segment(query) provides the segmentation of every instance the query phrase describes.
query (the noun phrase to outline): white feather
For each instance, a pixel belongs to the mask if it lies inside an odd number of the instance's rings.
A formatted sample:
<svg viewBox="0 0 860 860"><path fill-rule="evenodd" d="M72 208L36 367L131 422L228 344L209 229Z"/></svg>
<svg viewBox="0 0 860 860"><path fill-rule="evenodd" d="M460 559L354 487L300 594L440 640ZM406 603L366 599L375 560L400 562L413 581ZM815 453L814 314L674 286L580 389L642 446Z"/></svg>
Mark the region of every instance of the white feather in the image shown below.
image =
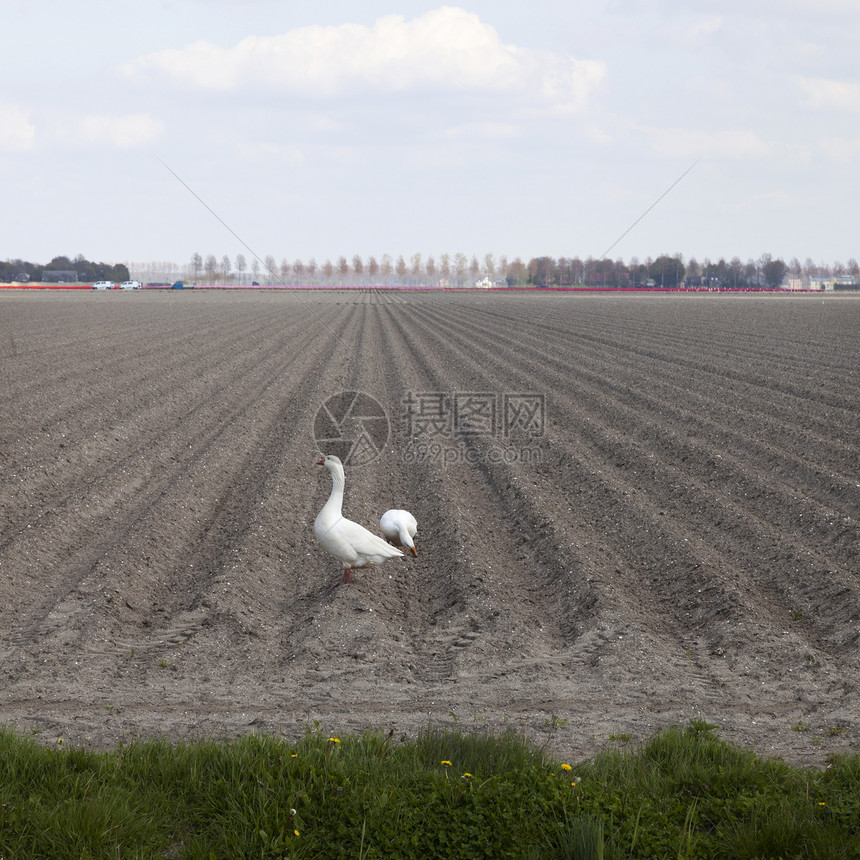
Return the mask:
<svg viewBox="0 0 860 860"><path fill-rule="evenodd" d="M343 582L350 582L349 572L353 569L380 564L389 558L403 556L402 552L357 523L343 517L342 510L345 481L344 471L341 461L335 456L327 454L320 464L325 465L332 476L333 487L329 499L316 518L314 525L314 533L321 544L331 555L340 560L345 570Z"/></svg>
<svg viewBox="0 0 860 860"><path fill-rule="evenodd" d="M392 509L385 512L380 519L380 526L383 534L388 540L397 542L402 546L409 547L416 556L417 554L413 540L417 532L417 522L414 516L408 511L399 509Z"/></svg>

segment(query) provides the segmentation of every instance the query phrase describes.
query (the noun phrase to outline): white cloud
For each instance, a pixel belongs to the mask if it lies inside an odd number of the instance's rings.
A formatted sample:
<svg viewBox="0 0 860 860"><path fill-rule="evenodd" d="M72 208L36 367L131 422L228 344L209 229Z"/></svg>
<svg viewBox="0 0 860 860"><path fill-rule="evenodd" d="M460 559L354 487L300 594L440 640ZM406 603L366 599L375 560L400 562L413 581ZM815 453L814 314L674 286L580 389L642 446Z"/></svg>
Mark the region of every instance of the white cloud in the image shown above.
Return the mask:
<svg viewBox="0 0 860 860"><path fill-rule="evenodd" d="M773 155L774 146L749 130L722 130L716 131L676 128L645 128L638 129L649 138L652 149L659 155L675 157L698 158L756 159Z"/></svg>
<svg viewBox="0 0 860 860"><path fill-rule="evenodd" d="M838 137L825 138L820 141L820 145L823 152L831 159L840 164L855 164L860 158L860 138L849 139Z"/></svg>
<svg viewBox="0 0 860 860"><path fill-rule="evenodd" d="M721 29L724 20L719 16L714 15L712 16L697 18L685 24L683 30L683 36L684 40L688 45L697 46L705 42L714 34Z"/></svg>
<svg viewBox="0 0 860 860"><path fill-rule="evenodd" d="M35 144L36 128L30 121L28 112L19 106L10 104L0 104L0 150L15 151L24 151L32 149Z"/></svg>
<svg viewBox="0 0 860 860"><path fill-rule="evenodd" d="M72 143L85 145L102 144L121 149L128 149L145 145L157 139L163 134L164 128L160 120L144 114L120 116L91 115L58 121L55 130L56 136Z"/></svg>
<svg viewBox="0 0 860 860"><path fill-rule="evenodd" d="M786 13L792 11L812 13L819 17L823 14L857 13L856 0L752 0L682 0L667 0L666 5L670 8L679 7L686 13L692 7L700 7L707 10L713 9L721 14L739 14L750 16L786 18Z"/></svg>
<svg viewBox="0 0 860 860"><path fill-rule="evenodd" d="M811 77L799 79L799 85L804 95L804 105L814 109L828 109L851 112L860 111L860 83Z"/></svg>
<svg viewBox="0 0 860 860"><path fill-rule="evenodd" d="M700 47L704 45L723 28L723 19L721 15L702 15L683 13L665 19L660 32L680 48Z"/></svg>
<svg viewBox="0 0 860 860"><path fill-rule="evenodd" d="M518 127L510 123L496 122L478 122L476 123L466 123L446 129L442 136L451 140L468 139L491 140L502 140L518 137L520 133Z"/></svg>
<svg viewBox="0 0 860 860"><path fill-rule="evenodd" d="M305 166L307 159L304 152L299 146L285 145L270 141L253 141L248 143L241 143L236 149L242 157L251 161L272 162L296 168Z"/></svg>
<svg viewBox="0 0 860 860"><path fill-rule="evenodd" d="M782 207L788 204L796 204L796 199L794 195L781 189L743 196L736 203L735 207L737 211L766 209L776 207Z"/></svg>
<svg viewBox="0 0 860 860"><path fill-rule="evenodd" d="M536 60L538 67L533 70L533 78L540 83L536 89L541 100L550 104L556 113L574 113L584 109L591 94L606 76L606 67L603 62L556 57L551 55L532 55L532 60Z"/></svg>
<svg viewBox="0 0 860 860"><path fill-rule="evenodd" d="M305 27L274 36L248 36L229 49L201 40L182 49L156 52L120 66L123 73L131 77L162 77L189 88L230 93L248 87L284 91L307 97L335 97L359 93L478 92L521 95L547 104L554 109L579 110L607 72L604 63L532 51L502 43L495 28L481 21L477 15L456 7L442 7L410 20L396 14L380 18L371 27L355 24Z"/></svg>

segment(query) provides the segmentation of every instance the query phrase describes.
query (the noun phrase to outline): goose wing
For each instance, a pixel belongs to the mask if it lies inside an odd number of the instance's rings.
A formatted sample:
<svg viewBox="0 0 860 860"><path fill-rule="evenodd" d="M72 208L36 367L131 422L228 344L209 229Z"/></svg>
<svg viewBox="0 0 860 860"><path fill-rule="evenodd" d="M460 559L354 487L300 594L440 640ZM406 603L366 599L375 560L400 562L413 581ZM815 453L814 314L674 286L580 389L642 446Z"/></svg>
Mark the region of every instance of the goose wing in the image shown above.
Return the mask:
<svg viewBox="0 0 860 860"><path fill-rule="evenodd" d="M319 527L315 523L315 530L318 538L326 550L340 560L346 567L357 567L378 564L386 559L404 555L401 551L387 543L384 539L374 534L359 524L345 518L341 518L334 523Z"/></svg>

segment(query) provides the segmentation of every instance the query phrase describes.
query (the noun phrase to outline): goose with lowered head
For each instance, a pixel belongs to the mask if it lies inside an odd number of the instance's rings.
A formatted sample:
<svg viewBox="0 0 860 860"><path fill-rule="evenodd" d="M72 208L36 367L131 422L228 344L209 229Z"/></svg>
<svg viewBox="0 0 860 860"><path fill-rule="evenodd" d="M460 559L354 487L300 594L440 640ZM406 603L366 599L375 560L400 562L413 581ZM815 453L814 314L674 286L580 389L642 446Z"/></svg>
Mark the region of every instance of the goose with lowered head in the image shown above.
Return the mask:
<svg viewBox="0 0 860 860"><path fill-rule="evenodd" d="M414 555L418 556L413 539L417 533L417 523L415 518L409 511L398 509L385 511L380 520L381 531L387 540L409 548Z"/></svg>
<svg viewBox="0 0 860 860"><path fill-rule="evenodd" d="M339 458L333 455L326 455L316 463L328 469L332 477L332 490L328 500L316 518L314 525L315 536L328 552L341 561L344 569L343 577L336 585L352 583L352 569L377 565L389 558L404 556L401 551L359 524L343 517L342 510L345 481L344 468Z"/></svg>

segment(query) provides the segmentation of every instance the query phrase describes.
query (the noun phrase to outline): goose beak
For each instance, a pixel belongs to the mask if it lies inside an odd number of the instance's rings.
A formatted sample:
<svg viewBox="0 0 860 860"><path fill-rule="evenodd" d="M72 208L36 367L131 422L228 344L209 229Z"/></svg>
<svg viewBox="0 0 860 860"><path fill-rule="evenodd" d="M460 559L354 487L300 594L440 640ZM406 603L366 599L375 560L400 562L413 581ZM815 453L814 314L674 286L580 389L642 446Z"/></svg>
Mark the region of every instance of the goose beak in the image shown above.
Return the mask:
<svg viewBox="0 0 860 860"><path fill-rule="evenodd" d="M410 548L413 555L417 557L418 555L416 548L413 546Z"/></svg>
<svg viewBox="0 0 860 860"><path fill-rule="evenodd" d="M321 460L316 461L316 465L325 465L325 460L323 459L319 459Z"/></svg>

